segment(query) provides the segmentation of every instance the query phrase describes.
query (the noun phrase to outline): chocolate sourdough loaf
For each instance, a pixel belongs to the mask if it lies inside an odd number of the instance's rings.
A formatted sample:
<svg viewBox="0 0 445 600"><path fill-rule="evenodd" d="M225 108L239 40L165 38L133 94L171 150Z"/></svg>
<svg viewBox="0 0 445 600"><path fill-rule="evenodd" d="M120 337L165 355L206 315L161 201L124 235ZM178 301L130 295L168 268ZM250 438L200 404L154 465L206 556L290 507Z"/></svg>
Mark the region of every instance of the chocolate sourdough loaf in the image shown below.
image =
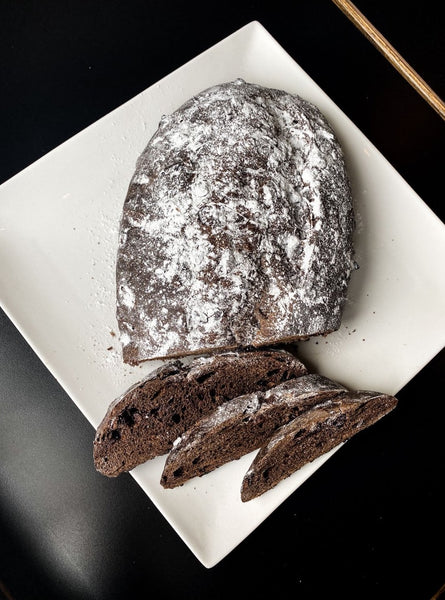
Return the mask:
<svg viewBox="0 0 445 600"><path fill-rule="evenodd" d="M207 89L161 120L159 127L139 158L122 211L117 262L117 315L124 361L133 365L145 360L275 344L330 332L339 328L353 261L352 240L354 221L350 188L341 147L330 125L316 107L296 95L238 80Z"/></svg>
<svg viewBox="0 0 445 600"><path fill-rule="evenodd" d="M236 459L258 448L268 441L276 429L290 421L295 416L333 397L347 392L346 388L320 375L308 374L276 386L265 392L257 392L241 396L224 403L206 417L199 420L179 438L175 442L167 458L161 478L161 485L165 488L174 488L194 477L204 475L225 463Z"/></svg>
<svg viewBox="0 0 445 600"><path fill-rule="evenodd" d="M328 400L322 405L308 410L277 430L267 443L259 451L243 479L241 490L241 498L244 503L257 497L276 486L280 482L302 467L374 423L395 408L397 401L395 397L371 391L353 391Z"/></svg>
<svg viewBox="0 0 445 600"><path fill-rule="evenodd" d="M149 374L145 379L133 386L112 403L97 430L93 447L95 468L104 475L114 477L150 459L169 451L175 439L199 419L212 411L218 406L237 396L259 390L266 390L286 380L296 378L307 373L306 367L289 352L281 350L227 352L209 357L196 358L188 366L179 361L173 361Z"/></svg>

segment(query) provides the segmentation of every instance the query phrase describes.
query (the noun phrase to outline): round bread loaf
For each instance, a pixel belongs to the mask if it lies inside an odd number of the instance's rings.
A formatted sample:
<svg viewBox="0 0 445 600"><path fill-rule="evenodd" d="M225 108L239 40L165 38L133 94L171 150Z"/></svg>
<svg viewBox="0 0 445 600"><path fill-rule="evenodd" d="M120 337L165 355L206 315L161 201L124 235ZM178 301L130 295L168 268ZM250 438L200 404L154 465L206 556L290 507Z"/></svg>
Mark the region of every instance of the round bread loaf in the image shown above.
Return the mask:
<svg viewBox="0 0 445 600"><path fill-rule="evenodd" d="M316 107L297 96L238 80L206 89L163 120L140 157L123 207L117 261L117 315L124 362L135 364L145 360L287 342L333 331L340 325L352 264L354 218L350 188L341 147L326 119Z"/></svg>

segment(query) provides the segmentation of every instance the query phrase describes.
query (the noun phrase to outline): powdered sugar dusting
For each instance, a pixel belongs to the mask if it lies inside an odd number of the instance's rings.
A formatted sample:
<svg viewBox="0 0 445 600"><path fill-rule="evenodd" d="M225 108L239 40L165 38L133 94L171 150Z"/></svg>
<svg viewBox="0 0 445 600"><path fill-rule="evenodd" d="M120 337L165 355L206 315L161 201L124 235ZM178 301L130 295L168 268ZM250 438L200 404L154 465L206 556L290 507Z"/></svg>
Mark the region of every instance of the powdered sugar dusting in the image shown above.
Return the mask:
<svg viewBox="0 0 445 600"><path fill-rule="evenodd" d="M349 186L340 147L328 125L317 109L300 98L237 80L204 91L171 115L163 117L158 129L139 160L123 210L117 268L117 308L125 359L129 362L211 349L265 344L285 338L312 335L338 328L351 268L353 216Z"/></svg>

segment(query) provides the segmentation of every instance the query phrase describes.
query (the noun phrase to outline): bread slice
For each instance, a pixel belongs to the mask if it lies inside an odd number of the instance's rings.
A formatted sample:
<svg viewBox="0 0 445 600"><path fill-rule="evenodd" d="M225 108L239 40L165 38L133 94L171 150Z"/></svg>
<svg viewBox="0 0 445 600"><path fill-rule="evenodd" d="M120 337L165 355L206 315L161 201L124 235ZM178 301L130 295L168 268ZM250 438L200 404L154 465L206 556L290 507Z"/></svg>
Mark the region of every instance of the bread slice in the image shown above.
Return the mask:
<svg viewBox="0 0 445 600"><path fill-rule="evenodd" d="M150 459L169 451L174 440L201 418L223 403L239 395L267 389L289 379L295 378L307 373L307 368L288 351L270 350L230 352L194 359L188 366L179 361L173 361L148 375L145 379L133 386L112 403L97 430L93 447L94 465L99 472L110 477L114 477Z"/></svg>
<svg viewBox="0 0 445 600"><path fill-rule="evenodd" d="M194 477L206 474L225 463L236 459L258 448L268 440L276 429L297 415L313 406L341 393L347 393L346 388L320 375L310 374L283 383L265 392L260 391L235 398L216 408L212 413L198 421L177 440L167 458L161 478L161 485L165 488L174 488Z"/></svg>
<svg viewBox="0 0 445 600"><path fill-rule="evenodd" d="M315 407L305 412L277 430L267 444L261 448L244 477L241 488L241 498L244 503L261 495L305 465L350 438L357 433L373 424L393 409L397 403L397 399L391 396L371 391L353 391L329 400L324 405Z"/></svg>

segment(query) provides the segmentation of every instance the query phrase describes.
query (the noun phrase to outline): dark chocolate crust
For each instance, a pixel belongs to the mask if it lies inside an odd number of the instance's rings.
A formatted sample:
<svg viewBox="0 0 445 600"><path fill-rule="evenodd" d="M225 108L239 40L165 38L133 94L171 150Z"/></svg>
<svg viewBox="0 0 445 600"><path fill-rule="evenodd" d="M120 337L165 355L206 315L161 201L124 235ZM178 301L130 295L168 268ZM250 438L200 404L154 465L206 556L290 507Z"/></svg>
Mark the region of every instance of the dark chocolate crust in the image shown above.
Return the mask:
<svg viewBox="0 0 445 600"><path fill-rule="evenodd" d="M259 496L276 486L279 482L288 477L303 466L349 439L354 435L373 424L397 406L396 397L371 391L354 391L329 400L325 405L316 407L300 415L276 431L265 446L260 449L243 479L241 490L241 500L246 502Z"/></svg>
<svg viewBox="0 0 445 600"><path fill-rule="evenodd" d="M308 374L276 386L265 392L258 392L237 397L223 404L206 417L199 420L176 441L167 458L161 478L161 485L165 488L173 488L181 485L193 477L205 475L223 464L236 459L260 447L270 439L274 431L302 412L331 398L347 391L344 387L320 375Z"/></svg>
<svg viewBox="0 0 445 600"><path fill-rule="evenodd" d="M307 373L305 366L289 352L280 350L261 350L223 353L215 356L195 358L188 366L179 361L173 361L153 372L146 378L132 387L112 403L97 430L93 447L94 463L97 470L107 476L114 477L150 459L169 451L175 439L202 417L209 413L221 404L237 396L259 390L265 390L288 379L298 377Z"/></svg>
<svg viewBox="0 0 445 600"><path fill-rule="evenodd" d="M340 325L353 259L354 219L350 187L341 148L330 125L315 106L295 95L238 80L205 90L163 119L137 163L122 211L116 271L117 315L124 362L135 364L145 360L248 347L259 347L335 331Z"/></svg>

